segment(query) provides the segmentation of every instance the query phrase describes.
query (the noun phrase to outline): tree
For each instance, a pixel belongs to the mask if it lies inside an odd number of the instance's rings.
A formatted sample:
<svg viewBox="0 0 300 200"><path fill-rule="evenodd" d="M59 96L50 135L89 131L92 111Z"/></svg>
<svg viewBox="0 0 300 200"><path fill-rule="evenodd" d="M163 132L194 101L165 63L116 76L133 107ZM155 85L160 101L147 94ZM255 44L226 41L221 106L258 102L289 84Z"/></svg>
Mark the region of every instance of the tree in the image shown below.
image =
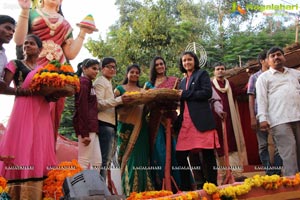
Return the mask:
<svg viewBox="0 0 300 200"><path fill-rule="evenodd" d="M74 130L73 125L73 116L75 111L74 100L75 99L73 95L72 97L67 97L65 100L65 106L64 110L62 114L60 126L58 132L62 135L72 140L77 141L77 137Z"/></svg>

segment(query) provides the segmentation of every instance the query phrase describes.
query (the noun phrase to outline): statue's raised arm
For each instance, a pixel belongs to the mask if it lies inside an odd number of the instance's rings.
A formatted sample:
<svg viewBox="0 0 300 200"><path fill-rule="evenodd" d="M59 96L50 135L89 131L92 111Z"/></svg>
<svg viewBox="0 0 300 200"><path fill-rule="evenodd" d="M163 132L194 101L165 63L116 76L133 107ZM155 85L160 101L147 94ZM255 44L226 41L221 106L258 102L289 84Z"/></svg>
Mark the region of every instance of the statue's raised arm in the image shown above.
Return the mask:
<svg viewBox="0 0 300 200"><path fill-rule="evenodd" d="M73 39L72 28L69 23L59 11L61 4L61 0L42 0L40 4L36 6L32 4L31 0L18 0L21 10L15 32L15 36L14 39L17 45L22 45L27 34L30 33L34 34L40 37L43 42L43 50L40 55L38 62L38 64L42 65L46 65L50 61L54 59L59 61L61 63L74 59L78 54L82 47L85 36L88 32L88 35L97 29L92 27L86 26L79 26L80 31L77 37Z"/></svg>
<svg viewBox="0 0 300 200"><path fill-rule="evenodd" d="M28 33L28 28L29 12L31 5L31 0L18 0L19 5L21 9L17 24L15 31L14 38L15 43L19 46L22 45L25 40L26 36Z"/></svg>

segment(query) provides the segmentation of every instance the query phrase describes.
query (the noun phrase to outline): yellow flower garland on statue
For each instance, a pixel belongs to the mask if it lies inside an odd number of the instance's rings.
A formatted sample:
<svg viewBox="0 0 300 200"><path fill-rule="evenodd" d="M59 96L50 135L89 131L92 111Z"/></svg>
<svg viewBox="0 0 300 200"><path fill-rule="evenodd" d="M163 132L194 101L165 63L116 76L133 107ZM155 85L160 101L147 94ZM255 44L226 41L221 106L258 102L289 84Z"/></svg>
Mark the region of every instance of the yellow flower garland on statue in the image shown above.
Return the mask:
<svg viewBox="0 0 300 200"><path fill-rule="evenodd" d="M251 191L252 187L261 187L267 190L275 190L279 188L281 186L290 187L299 186L300 184L300 173L297 173L294 178L281 177L277 175L272 175L270 176L266 175L264 176L256 175L251 178L247 178L242 184L238 185L230 185L224 188L219 188L213 184L211 183L205 183L203 187L203 189L208 195L212 195L212 199L215 200L221 200L222 197L226 197L228 199L233 199L233 200L237 199L237 196L243 195L248 193Z"/></svg>

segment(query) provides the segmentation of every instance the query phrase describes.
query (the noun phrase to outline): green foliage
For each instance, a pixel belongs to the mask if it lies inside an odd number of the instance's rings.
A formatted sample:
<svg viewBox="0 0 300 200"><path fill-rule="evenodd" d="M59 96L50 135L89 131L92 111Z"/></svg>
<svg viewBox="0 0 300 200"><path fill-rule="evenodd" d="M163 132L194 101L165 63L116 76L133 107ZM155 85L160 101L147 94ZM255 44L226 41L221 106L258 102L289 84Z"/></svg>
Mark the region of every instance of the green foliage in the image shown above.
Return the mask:
<svg viewBox="0 0 300 200"><path fill-rule="evenodd" d="M75 109L74 102L74 96L70 96L72 97L67 97L65 100L65 106L64 110L62 114L60 126L58 132L62 135L74 141L77 141L77 137L74 130L73 125L73 117Z"/></svg>

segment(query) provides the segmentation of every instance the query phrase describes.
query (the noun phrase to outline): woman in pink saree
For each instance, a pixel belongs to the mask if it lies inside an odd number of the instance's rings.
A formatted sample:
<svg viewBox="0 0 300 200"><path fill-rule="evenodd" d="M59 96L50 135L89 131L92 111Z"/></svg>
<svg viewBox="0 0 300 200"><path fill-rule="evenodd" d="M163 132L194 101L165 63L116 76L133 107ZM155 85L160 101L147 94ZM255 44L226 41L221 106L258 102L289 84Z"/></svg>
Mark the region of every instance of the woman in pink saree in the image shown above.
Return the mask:
<svg viewBox="0 0 300 200"><path fill-rule="evenodd" d="M14 104L8 124L0 143L0 171L0 175L4 177L9 181L10 193L12 199L41 199L42 195L42 187L43 179L47 174L49 169L56 165L56 160L54 147L53 128L50 111L49 103L44 96L32 92L29 88L31 80L38 69L36 61L42 48L42 43L36 35L28 35L24 42L23 49L25 53L25 60L13 60L9 62L5 69L5 73L4 80L8 85L4 92L5 94L16 95ZM9 87L11 81L15 83L15 88Z"/></svg>
<svg viewBox="0 0 300 200"><path fill-rule="evenodd" d="M31 0L18 0L21 8L21 12L17 23L18 25L15 30L14 39L17 46L22 45L27 34L31 33L39 36L43 43L43 49L37 61L38 65L43 66L52 60L57 60L61 63L63 63L73 59L77 56L83 44L86 33L92 34L93 30L84 27L80 27L80 32L77 38L73 39L72 28L67 20L59 12L62 0L42 0L40 6L34 9L30 9L31 5ZM60 98L56 103L51 103L52 121L53 119L54 131L57 134L59 126L61 114L64 108L64 98Z"/></svg>

